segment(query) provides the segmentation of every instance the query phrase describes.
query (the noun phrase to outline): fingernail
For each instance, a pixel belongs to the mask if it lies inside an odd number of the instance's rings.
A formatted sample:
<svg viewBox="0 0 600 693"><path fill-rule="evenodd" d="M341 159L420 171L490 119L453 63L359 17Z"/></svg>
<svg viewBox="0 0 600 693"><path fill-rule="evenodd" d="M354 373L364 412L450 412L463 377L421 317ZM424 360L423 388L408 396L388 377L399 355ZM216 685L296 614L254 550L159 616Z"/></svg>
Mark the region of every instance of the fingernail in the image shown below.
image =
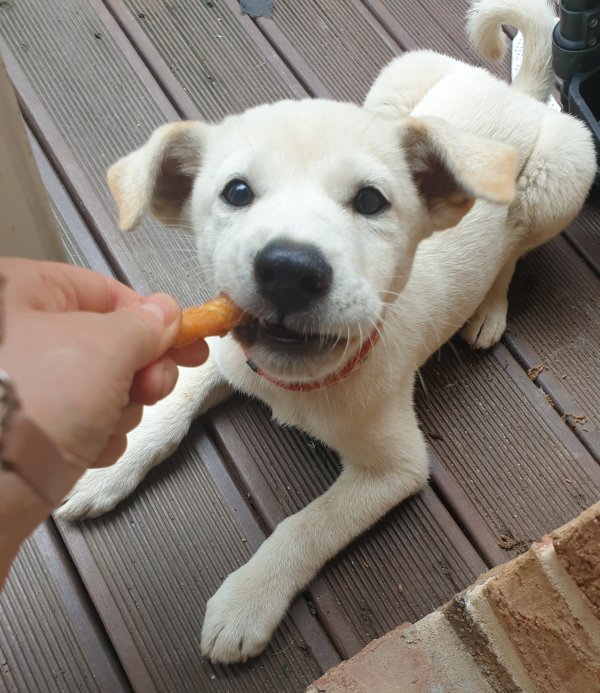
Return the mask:
<svg viewBox="0 0 600 693"><path fill-rule="evenodd" d="M172 324L176 318L178 311L177 302L172 298L164 294L152 294L144 299L141 305L141 308L155 315L162 323L165 326Z"/></svg>

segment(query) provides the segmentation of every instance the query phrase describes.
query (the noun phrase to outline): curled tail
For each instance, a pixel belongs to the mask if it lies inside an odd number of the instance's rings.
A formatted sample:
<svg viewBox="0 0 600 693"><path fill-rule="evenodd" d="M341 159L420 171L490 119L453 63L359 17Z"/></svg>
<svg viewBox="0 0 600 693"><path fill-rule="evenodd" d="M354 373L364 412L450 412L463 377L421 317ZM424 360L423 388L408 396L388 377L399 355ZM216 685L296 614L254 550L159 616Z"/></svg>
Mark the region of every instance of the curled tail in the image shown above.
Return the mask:
<svg viewBox="0 0 600 693"><path fill-rule="evenodd" d="M524 53L522 66L513 83L514 88L538 100L545 101L553 89L555 76L552 67L552 33L556 21L553 11L546 0L476 0L473 4L468 16L468 35L473 46L482 55L494 60L499 60L503 57L506 47L506 42L501 25L506 24L514 26L522 33L524 41Z"/></svg>

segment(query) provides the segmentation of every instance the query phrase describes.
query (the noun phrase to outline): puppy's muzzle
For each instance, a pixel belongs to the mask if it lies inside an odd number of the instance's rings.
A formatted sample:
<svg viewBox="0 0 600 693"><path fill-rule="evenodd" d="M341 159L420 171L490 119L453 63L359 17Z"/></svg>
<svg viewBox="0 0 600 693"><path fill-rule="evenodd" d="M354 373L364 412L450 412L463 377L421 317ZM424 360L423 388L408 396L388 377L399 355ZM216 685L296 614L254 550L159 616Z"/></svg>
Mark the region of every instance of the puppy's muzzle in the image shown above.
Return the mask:
<svg viewBox="0 0 600 693"><path fill-rule="evenodd" d="M296 242L285 238L271 240L256 256L253 265L255 282L262 305L259 315L269 314L269 320L259 317L236 328L234 335L247 351L255 346L262 347L273 357L277 354L285 357L287 365L293 357L302 360L320 355L337 347L344 348L347 342L338 334L311 332L306 321L306 313L320 300L326 297L332 287L333 269L319 249L314 245Z"/></svg>
<svg viewBox="0 0 600 693"><path fill-rule="evenodd" d="M259 293L276 309L280 322L287 314L308 308L312 303L326 295L331 287L333 276L332 268L318 248L310 244L299 243L286 239L275 239L268 243L257 255L254 262L254 274Z"/></svg>

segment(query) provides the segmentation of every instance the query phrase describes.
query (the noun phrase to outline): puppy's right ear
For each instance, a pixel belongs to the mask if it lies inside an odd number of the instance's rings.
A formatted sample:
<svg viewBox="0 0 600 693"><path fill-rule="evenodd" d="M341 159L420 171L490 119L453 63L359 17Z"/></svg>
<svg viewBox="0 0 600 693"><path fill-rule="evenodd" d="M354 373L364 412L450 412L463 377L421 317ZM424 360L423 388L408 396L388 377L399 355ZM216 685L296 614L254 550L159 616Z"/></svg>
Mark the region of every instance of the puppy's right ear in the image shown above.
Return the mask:
<svg viewBox="0 0 600 693"><path fill-rule="evenodd" d="M108 184L119 210L119 224L122 230L132 230L139 224L144 212L149 211L166 226L175 226L182 218L182 214L191 194L194 180L200 168L202 155L209 126L203 123L194 121L184 121L161 126L142 147L113 164L107 172Z"/></svg>

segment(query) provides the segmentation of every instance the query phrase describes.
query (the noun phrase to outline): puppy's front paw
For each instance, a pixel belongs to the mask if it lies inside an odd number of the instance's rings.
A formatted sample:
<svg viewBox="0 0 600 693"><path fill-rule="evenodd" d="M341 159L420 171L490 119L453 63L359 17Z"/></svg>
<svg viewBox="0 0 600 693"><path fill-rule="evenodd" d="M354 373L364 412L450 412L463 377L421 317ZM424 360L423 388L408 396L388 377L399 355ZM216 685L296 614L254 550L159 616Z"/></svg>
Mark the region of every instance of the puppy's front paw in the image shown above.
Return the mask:
<svg viewBox="0 0 600 693"><path fill-rule="evenodd" d="M247 564L228 577L217 592L208 602L201 638L201 646L202 654L210 658L212 662L227 664L246 660L259 654L266 646L285 613L287 605L277 606L275 595L270 593L268 586L253 579L251 568Z"/></svg>
<svg viewBox="0 0 600 693"><path fill-rule="evenodd" d="M58 519L71 521L99 516L112 509L134 490L139 480L134 474L129 474L118 465L106 468L89 470L75 485L61 506L55 510L54 514Z"/></svg>
<svg viewBox="0 0 600 693"><path fill-rule="evenodd" d="M474 349L487 349L492 347L500 340L506 329L507 311L508 305L506 300L502 299L489 300L487 298L477 309L473 315L467 322L462 329L460 333L463 339Z"/></svg>

